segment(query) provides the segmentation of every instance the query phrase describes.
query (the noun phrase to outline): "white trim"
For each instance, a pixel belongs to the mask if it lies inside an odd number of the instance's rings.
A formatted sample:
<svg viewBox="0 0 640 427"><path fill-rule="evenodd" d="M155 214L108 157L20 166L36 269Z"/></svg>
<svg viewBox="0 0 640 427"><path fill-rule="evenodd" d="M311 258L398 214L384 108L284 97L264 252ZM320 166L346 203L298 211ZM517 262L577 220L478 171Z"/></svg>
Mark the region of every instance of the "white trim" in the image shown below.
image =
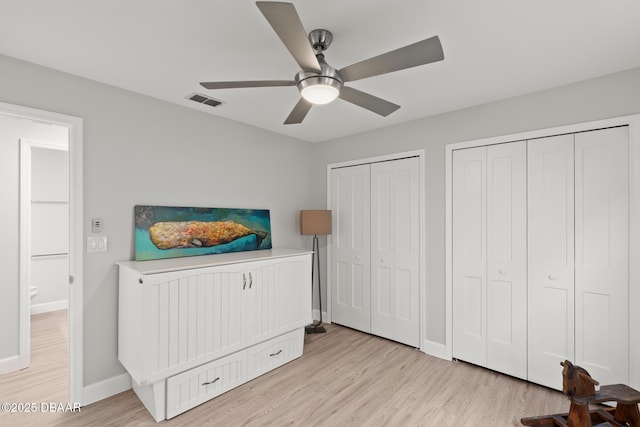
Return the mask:
<svg viewBox="0 0 640 427"><path fill-rule="evenodd" d="M327 209L331 210L332 189L331 182L331 177L332 169L395 160L412 157L419 157L419 204L420 212L419 216L420 240L419 246L420 250L419 263L419 284L420 314L419 323L421 351L428 353L424 344L428 342L423 338L427 329L426 324L426 265L425 261L426 247L425 224L425 171L425 150L423 149L409 151L328 164L327 167ZM331 321L332 282L331 284L331 252L332 238L330 234L327 237L327 278L326 282L327 294L327 311L326 320L329 324Z"/></svg>
<svg viewBox="0 0 640 427"><path fill-rule="evenodd" d="M632 261L640 259L640 115L626 116L545 129L451 144L447 144L445 148L445 253L445 339L446 355L449 360L452 356L452 172L452 156L453 150L533 139L569 133L574 133L618 126L629 126L629 142L630 224L629 256L631 260L629 270L629 304L630 340L629 345L630 359L630 385L636 388L640 387L640 344L640 338L630 339L638 336L637 332L640 328L640 269L639 263Z"/></svg>
<svg viewBox="0 0 640 427"><path fill-rule="evenodd" d="M82 333L83 293L83 247L82 243L83 233L83 192L82 183L83 171L82 167L83 151L83 122L82 118L15 105L0 102L0 114L41 122L58 124L69 128L69 180L70 184L69 203L70 234L69 249L69 271L75 282L70 286L69 297L69 402L82 402L83 382L83 367L82 350L83 346ZM21 308L23 313L27 307L23 304ZM21 322L25 316L21 314Z"/></svg>
<svg viewBox="0 0 640 427"><path fill-rule="evenodd" d="M637 261L640 257L640 115L628 117L629 131L629 188L630 194L629 207L630 211L629 238L629 256L631 261L629 268L629 283L636 286L630 286L629 293L629 327L630 337L636 337L635 341L630 339L630 369L629 374L630 386L636 389L640 388L640 340L637 333L640 329L640 266Z"/></svg>
<svg viewBox="0 0 640 427"><path fill-rule="evenodd" d="M447 359L452 360L452 291L452 271L453 267L452 258L452 217L453 213L452 204L452 171L453 159L452 154L453 150L447 145L445 148L445 343L445 355Z"/></svg>
<svg viewBox="0 0 640 427"><path fill-rule="evenodd" d="M2 375L14 372L24 368L25 366L25 362L21 356L22 355L18 355L0 359L0 375Z"/></svg>
<svg viewBox="0 0 640 427"><path fill-rule="evenodd" d="M132 381L130 376L127 372L87 386L83 390L83 402L72 401L70 402L80 403L84 406L88 405L112 396L128 390L132 388Z"/></svg>
<svg viewBox="0 0 640 427"><path fill-rule="evenodd" d="M20 139L20 145L19 162L20 166L19 177L19 278L19 299L20 303L19 318L19 357L22 363L18 369L23 369L28 367L30 363L30 298L31 270L31 165L31 141Z"/></svg>
<svg viewBox="0 0 640 427"><path fill-rule="evenodd" d="M68 142L52 141L37 140L26 138L21 138L20 141L21 144L27 144L31 147L34 147L48 149L64 151L68 151Z"/></svg>
<svg viewBox="0 0 640 427"><path fill-rule="evenodd" d="M30 315L46 313L61 310L68 309L68 300L59 300L45 303L35 304L31 304L30 309Z"/></svg>

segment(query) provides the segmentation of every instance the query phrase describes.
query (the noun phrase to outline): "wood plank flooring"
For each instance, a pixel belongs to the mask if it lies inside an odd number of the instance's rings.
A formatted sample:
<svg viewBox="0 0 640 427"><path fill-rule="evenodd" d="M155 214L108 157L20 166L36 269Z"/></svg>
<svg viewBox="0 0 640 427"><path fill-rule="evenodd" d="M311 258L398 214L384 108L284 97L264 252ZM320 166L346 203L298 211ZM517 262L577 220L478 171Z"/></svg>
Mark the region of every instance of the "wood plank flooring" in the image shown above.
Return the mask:
<svg viewBox="0 0 640 427"><path fill-rule="evenodd" d="M0 376L0 403L8 402L15 403L37 402L39 410L41 402L68 402L69 376L68 370L69 352L67 310L59 310L53 312L31 315L31 358L29 368L16 372ZM39 417L35 414L8 414L0 411L0 426L16 426L29 425L35 418L39 418L46 426L46 418Z"/></svg>
<svg viewBox="0 0 640 427"><path fill-rule="evenodd" d="M406 346L336 325L327 325L327 334L305 335L304 355L299 359L161 424L169 426L517 426L521 417L569 411L569 401L561 393L461 362L451 362L432 357ZM0 425L39 426L150 426L157 425L131 390L82 408L80 413L47 413L25 414L5 418L0 413ZM3 400L7 400L6 387L0 386ZM43 401L58 401L59 396L45 397ZM27 396L31 400L42 398Z"/></svg>

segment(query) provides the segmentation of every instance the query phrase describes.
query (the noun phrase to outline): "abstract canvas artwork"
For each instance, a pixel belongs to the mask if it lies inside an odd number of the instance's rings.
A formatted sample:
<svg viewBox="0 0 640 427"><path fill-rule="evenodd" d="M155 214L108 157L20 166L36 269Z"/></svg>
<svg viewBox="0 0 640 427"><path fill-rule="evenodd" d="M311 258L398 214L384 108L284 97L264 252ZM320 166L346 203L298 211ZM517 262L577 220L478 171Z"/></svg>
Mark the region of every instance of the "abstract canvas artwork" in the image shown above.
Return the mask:
<svg viewBox="0 0 640 427"><path fill-rule="evenodd" d="M153 206L135 205L135 261L192 256L263 249L271 249L270 210L248 209L182 207Z"/></svg>

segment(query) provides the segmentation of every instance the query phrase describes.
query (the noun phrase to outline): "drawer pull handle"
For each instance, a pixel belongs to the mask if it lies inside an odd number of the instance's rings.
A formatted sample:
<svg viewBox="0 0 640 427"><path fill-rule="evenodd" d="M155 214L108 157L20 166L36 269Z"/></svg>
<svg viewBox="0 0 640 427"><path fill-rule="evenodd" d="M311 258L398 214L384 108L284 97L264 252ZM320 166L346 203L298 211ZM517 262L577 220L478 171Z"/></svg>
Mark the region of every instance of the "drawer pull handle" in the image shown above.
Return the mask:
<svg viewBox="0 0 640 427"><path fill-rule="evenodd" d="M249 288L251 289L253 281L251 272L249 272Z"/></svg>
<svg viewBox="0 0 640 427"><path fill-rule="evenodd" d="M202 386L207 386L213 384L219 380L220 380L220 377L216 377L214 380L202 383Z"/></svg>
<svg viewBox="0 0 640 427"><path fill-rule="evenodd" d="M244 272L243 274L243 290L245 290L246 286L246 276Z"/></svg>
<svg viewBox="0 0 640 427"><path fill-rule="evenodd" d="M281 354L283 350L281 348L278 352L270 354L269 357L272 357L277 356Z"/></svg>

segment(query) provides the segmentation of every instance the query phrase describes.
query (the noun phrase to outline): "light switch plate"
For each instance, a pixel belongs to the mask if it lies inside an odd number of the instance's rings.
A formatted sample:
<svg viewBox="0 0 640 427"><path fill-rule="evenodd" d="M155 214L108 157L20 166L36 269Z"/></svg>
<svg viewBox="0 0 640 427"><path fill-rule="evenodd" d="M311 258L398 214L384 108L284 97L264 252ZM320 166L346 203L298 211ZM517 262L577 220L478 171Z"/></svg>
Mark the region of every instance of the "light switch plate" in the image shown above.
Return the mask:
<svg viewBox="0 0 640 427"><path fill-rule="evenodd" d="M108 248L108 241L107 236L88 236L87 239L87 252L107 252Z"/></svg>

